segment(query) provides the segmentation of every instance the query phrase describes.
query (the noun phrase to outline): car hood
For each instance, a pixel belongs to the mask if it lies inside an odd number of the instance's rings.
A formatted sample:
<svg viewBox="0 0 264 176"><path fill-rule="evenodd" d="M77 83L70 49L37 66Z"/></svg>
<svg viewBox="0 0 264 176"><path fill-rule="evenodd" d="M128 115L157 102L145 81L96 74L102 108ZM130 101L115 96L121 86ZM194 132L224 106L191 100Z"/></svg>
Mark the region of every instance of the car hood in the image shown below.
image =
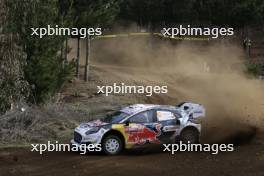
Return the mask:
<svg viewBox="0 0 264 176"><path fill-rule="evenodd" d="M104 126L105 125L110 124L105 122L104 122L100 120L92 120L94 121L84 122L86 123L82 123L76 128L88 130L94 127Z"/></svg>

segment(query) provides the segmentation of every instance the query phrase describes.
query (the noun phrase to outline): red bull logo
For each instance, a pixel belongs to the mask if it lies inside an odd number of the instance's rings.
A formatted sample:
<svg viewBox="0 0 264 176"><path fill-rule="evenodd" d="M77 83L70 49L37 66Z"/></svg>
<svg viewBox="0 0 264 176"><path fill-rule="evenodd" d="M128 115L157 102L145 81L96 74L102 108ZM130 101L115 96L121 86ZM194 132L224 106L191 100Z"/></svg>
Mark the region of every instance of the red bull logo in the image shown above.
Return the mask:
<svg viewBox="0 0 264 176"><path fill-rule="evenodd" d="M152 129L146 127L146 126L138 124L135 124L135 125L127 127L125 131L128 135L128 139L127 143L138 144L143 145L141 144L145 144L148 140L148 142L153 143L159 144L160 142L157 138L161 133L161 125L159 124L158 123L155 127L156 130L152 130Z"/></svg>

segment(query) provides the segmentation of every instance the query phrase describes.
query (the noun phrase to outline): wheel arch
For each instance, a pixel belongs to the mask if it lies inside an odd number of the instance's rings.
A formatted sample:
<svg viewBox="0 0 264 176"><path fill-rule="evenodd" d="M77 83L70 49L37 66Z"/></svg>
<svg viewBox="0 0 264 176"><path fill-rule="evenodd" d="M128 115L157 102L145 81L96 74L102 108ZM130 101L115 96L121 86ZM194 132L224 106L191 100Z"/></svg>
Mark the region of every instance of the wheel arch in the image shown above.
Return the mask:
<svg viewBox="0 0 264 176"><path fill-rule="evenodd" d="M125 138L121 132L117 130L112 129L108 131L102 136L101 143L107 136L111 135L115 135L118 136L121 140L123 144L124 147L125 143Z"/></svg>
<svg viewBox="0 0 264 176"><path fill-rule="evenodd" d="M192 125L190 125L185 127L181 130L180 135L186 130L192 130L197 132L199 136L200 134L200 132L198 128Z"/></svg>

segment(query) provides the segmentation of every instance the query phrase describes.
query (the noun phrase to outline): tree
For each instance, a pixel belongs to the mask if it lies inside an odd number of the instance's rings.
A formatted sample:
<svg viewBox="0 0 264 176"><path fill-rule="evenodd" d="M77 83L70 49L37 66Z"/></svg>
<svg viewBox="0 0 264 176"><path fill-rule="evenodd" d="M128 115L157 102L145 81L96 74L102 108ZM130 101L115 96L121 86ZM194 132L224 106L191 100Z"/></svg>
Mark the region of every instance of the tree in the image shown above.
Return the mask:
<svg viewBox="0 0 264 176"><path fill-rule="evenodd" d="M9 109L15 106L18 102L25 101L28 97L29 91L28 87L28 83L24 79L23 67L25 66L25 54L22 50L22 48L17 45L18 36L10 33L7 33L6 28L8 22L7 17L10 11L5 4L5 0L0 0L0 24L2 24L0 27L0 85L0 113L4 112Z"/></svg>
<svg viewBox="0 0 264 176"><path fill-rule="evenodd" d="M7 6L12 9L12 13L10 13L8 21L10 21L9 30L14 34L19 35L19 45L22 46L23 50L26 54L26 64L24 68L25 78L28 81L32 88L33 93L30 100L38 103L43 102L50 97L60 88L71 72L71 62L63 67L62 68L63 62L58 53L66 37L56 36L47 36L40 38L37 36L32 36L31 28L47 27L47 25L55 26L56 25L61 26L66 23L62 19L58 6L59 0L54 0L36 1L34 0L15 0L7 3Z"/></svg>
<svg viewBox="0 0 264 176"><path fill-rule="evenodd" d="M161 22L168 24L172 24L185 23L197 25L208 25L227 26L242 27L247 24L262 23L264 14L263 12L264 4L263 0L184 0L180 1L170 0L126 0L121 5L121 10L120 17L124 19L128 19L137 22L137 24L141 26L145 26L151 23L151 25L159 24Z"/></svg>
<svg viewBox="0 0 264 176"><path fill-rule="evenodd" d="M87 27L100 27L102 28L112 23L119 11L119 6L120 0L96 0L98 1L90 0L74 0L73 3L74 26L78 28ZM89 74L90 52L90 46L91 40L90 42L91 37L89 35L86 39L86 49L85 74L85 81L88 81ZM79 77L79 63L80 56L79 51L80 41L80 37L78 37L77 42L77 69L76 76Z"/></svg>

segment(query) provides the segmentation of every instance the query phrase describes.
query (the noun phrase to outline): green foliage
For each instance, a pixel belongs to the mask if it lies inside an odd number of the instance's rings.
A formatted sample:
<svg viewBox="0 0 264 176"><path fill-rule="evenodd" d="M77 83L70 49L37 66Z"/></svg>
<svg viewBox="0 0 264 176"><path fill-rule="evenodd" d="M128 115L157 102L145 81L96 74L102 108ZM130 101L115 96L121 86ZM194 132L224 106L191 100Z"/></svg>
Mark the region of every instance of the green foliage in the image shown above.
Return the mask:
<svg viewBox="0 0 264 176"><path fill-rule="evenodd" d="M203 24L220 25L227 25L237 27L242 27L246 25L257 23L261 23L264 18L264 0L183 0L179 1L171 0L126 0L121 5L121 10L120 17L134 21L141 25L152 24L152 25L159 24L170 24L185 23L199 25Z"/></svg>
<svg viewBox="0 0 264 176"><path fill-rule="evenodd" d="M26 54L26 64L23 68L26 80L28 81L32 88L33 93L30 100L39 103L44 101L55 93L71 75L74 66L74 62L65 62L59 53L66 38L59 36L46 36L40 39L38 36L32 36L31 28L47 27L48 25L53 26L57 25L61 27L94 27L106 25L112 22L114 18L119 11L119 1L115 0L100 0L96 1L90 0L15 0L11 1L6 1L9 8L13 10L9 12L8 20L9 22L7 31L19 35L19 45L22 46L23 50Z"/></svg>
<svg viewBox="0 0 264 176"><path fill-rule="evenodd" d="M14 36L5 34L5 35L0 38L0 68L1 66L0 75L0 112L4 112L7 110L11 108L11 104L16 105L16 103L21 102L19 101L24 101L28 98L29 92L29 88L28 83L24 80L24 76L22 68L24 62L25 56L22 50L14 44Z"/></svg>
<svg viewBox="0 0 264 176"><path fill-rule="evenodd" d="M65 38L60 36L46 36L40 39L38 36L32 36L31 28L47 27L47 25L55 26L56 25L62 26L67 24L67 18L61 15L58 6L58 0L47 0L43 1L27 0L17 0L15 1L8 2L8 6L12 9L12 13L10 13L9 20L10 21L9 28L10 31L19 35L20 39L19 45L21 45L26 55L26 64L24 68L25 78L29 83L31 85L33 94L30 100L38 103L44 101L55 93L59 89L70 72L70 66L63 62L58 51L60 50Z"/></svg>
<svg viewBox="0 0 264 176"><path fill-rule="evenodd" d="M119 12L119 8L120 0L96 0L98 1L90 0L73 0L73 12L74 22L75 26L80 28L82 27L93 26L98 26L103 27L108 25L112 23L116 16Z"/></svg>
<svg viewBox="0 0 264 176"><path fill-rule="evenodd" d="M22 69L25 63L25 54L20 47L16 45L18 36L7 33L4 32L6 27L6 21L8 10L5 5L4 0L0 0L0 24L2 24L0 30L0 88L0 113L4 112L12 107L11 105L15 106L19 102L23 101L27 98L29 93L28 84L24 79L24 74Z"/></svg>
<svg viewBox="0 0 264 176"><path fill-rule="evenodd" d="M247 71L250 75L251 74L256 77L260 75L261 75L262 71L262 66L260 64L256 64L250 63L246 65L247 67Z"/></svg>

